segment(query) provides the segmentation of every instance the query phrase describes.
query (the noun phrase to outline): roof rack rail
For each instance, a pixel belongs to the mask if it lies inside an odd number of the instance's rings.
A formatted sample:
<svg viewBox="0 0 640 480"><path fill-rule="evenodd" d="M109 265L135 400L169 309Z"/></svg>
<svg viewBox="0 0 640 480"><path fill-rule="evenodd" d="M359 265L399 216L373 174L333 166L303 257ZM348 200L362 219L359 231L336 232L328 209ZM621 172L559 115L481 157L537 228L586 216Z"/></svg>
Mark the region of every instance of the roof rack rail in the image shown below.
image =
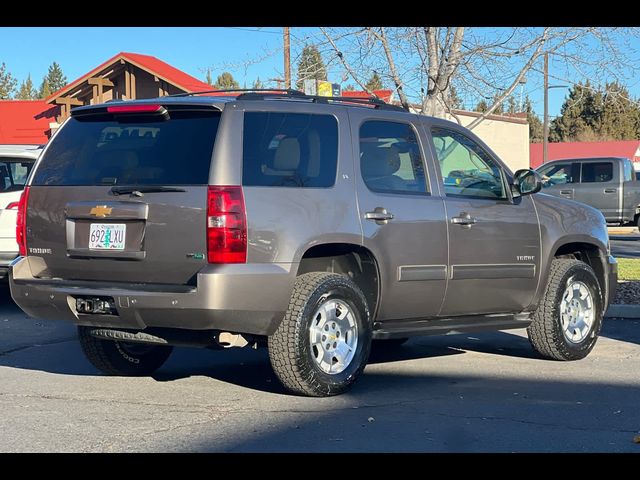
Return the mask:
<svg viewBox="0 0 640 480"><path fill-rule="evenodd" d="M320 103L327 104L336 102L350 104L362 105L380 109L406 112L407 111L404 107L387 103L379 98L374 96L366 98L358 97L333 97L313 95L308 95L298 90L292 89L279 89L275 88L253 89L239 89L225 89L191 92L168 95L170 97L184 97L193 95L214 93L223 94L227 93L236 95L237 100L287 99L304 100Z"/></svg>
<svg viewBox="0 0 640 480"><path fill-rule="evenodd" d="M365 98L357 97L334 97L311 95L307 95L300 92L294 95L280 95L277 91L273 90L274 93L268 93L268 89L266 92L258 92L250 91L237 96L237 100L253 100L276 99L282 99L291 98L295 100L308 100L317 103L329 104L332 103L347 103L368 106L379 109L407 112L404 107L387 103L376 97Z"/></svg>
<svg viewBox="0 0 640 480"><path fill-rule="evenodd" d="M182 97L194 95L213 93L237 93L241 94L254 93L269 94L269 93L277 95L305 96L303 92L293 89L263 88L259 89L219 89L203 91L189 92L167 95L170 97Z"/></svg>

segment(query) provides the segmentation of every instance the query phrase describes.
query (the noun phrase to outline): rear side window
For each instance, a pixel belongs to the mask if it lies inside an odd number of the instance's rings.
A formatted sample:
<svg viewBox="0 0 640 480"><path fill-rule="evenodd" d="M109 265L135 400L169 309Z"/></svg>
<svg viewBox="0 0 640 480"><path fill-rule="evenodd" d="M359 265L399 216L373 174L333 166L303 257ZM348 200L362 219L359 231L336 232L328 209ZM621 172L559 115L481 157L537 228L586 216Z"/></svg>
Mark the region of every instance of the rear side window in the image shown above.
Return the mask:
<svg viewBox="0 0 640 480"><path fill-rule="evenodd" d="M583 163L582 168L581 183L598 183L611 181L613 177L613 164L610 162L591 162L587 163Z"/></svg>
<svg viewBox="0 0 640 480"><path fill-rule="evenodd" d="M0 157L0 193L5 192L18 191L23 189L29 174L33 166L33 162L4 159Z"/></svg>
<svg viewBox="0 0 640 480"><path fill-rule="evenodd" d="M196 185L207 184L214 143L220 117L220 112L184 111L171 111L169 120L147 116L127 119L124 115L117 119L106 115L77 118L72 117L51 142L34 176L32 185Z"/></svg>
<svg viewBox="0 0 640 480"><path fill-rule="evenodd" d="M368 121L361 124L359 141L360 155L360 166L363 179L368 188L372 191L382 193L422 195L427 194L426 180L421 152L416 135L412 127L408 124L386 121Z"/></svg>
<svg viewBox="0 0 640 480"><path fill-rule="evenodd" d="M626 158L623 162L624 172L624 181L631 181L635 180L635 178L633 170L633 166L631 161L627 159Z"/></svg>
<svg viewBox="0 0 640 480"><path fill-rule="evenodd" d="M296 113L262 112L246 112L244 116L243 151L243 186L314 187L330 187L334 185L337 170L338 130L337 122L334 116Z"/></svg>

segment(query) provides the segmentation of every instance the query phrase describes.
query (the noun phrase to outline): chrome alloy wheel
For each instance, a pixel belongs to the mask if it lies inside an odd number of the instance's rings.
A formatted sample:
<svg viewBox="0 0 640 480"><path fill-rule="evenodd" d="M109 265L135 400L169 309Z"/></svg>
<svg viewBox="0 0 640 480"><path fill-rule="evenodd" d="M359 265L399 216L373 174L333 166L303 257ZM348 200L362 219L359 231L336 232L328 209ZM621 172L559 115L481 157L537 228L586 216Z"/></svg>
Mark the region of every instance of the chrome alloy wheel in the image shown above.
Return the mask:
<svg viewBox="0 0 640 480"><path fill-rule="evenodd" d="M330 299L321 304L313 315L310 330L310 337L311 353L319 368L327 374L338 374L342 372L349 366L356 352L358 341L358 329L355 315L347 303L340 300Z"/></svg>
<svg viewBox="0 0 640 480"><path fill-rule="evenodd" d="M585 283L578 281L570 281L563 294L560 309L562 329L565 339L572 343L581 343L589 334L595 321L595 307L591 292Z"/></svg>

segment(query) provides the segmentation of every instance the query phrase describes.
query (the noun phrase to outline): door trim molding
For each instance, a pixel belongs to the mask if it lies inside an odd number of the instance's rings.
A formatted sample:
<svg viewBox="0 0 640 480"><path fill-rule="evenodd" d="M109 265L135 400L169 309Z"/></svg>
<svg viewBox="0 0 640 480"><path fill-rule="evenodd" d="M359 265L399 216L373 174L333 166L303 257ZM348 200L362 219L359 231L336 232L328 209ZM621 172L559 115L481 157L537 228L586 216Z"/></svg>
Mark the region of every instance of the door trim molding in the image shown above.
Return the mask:
<svg viewBox="0 0 640 480"><path fill-rule="evenodd" d="M398 282L415 281L442 280L447 280L447 265L404 265L398 267Z"/></svg>
<svg viewBox="0 0 640 480"><path fill-rule="evenodd" d="M517 278L534 279L536 274L535 264L460 264L451 266L451 280L482 279L502 279Z"/></svg>

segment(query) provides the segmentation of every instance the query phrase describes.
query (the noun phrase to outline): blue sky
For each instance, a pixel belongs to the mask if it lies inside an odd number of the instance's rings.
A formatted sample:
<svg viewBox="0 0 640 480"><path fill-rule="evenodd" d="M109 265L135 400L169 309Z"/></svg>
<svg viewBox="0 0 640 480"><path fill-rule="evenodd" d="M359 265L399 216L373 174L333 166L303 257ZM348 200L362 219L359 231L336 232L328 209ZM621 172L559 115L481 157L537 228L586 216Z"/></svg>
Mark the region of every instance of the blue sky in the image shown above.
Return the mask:
<svg viewBox="0 0 640 480"><path fill-rule="evenodd" d="M153 55L194 76L204 79L207 68L211 66L214 77L224 69L232 72L241 85L245 82L250 86L258 76L262 81L282 76L282 40L281 29L274 27L214 27L210 28L182 27L92 27L88 28L72 27L12 27L0 29L0 62L5 62L9 71L21 82L29 73L37 87L49 66L54 60L60 64L69 81L75 79L120 51L127 51ZM533 101L537 113L541 115L543 110L542 95L542 80L540 74L532 74L523 90ZM309 36L319 33L315 28L292 28L292 39L293 59ZM557 115L568 89L552 89L549 93L550 116ZM632 94L637 96L640 92L640 85L629 85ZM245 68L240 65L247 60L260 60ZM515 91L517 100L520 95L520 87Z"/></svg>

